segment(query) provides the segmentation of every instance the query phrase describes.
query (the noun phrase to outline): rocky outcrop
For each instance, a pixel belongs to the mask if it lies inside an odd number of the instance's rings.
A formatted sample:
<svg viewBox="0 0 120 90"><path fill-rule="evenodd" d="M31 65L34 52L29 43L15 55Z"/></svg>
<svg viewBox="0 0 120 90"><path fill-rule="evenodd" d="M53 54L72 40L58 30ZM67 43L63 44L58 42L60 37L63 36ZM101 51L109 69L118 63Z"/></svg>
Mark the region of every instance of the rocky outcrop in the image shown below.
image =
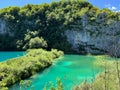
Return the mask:
<svg viewBox="0 0 120 90"><path fill-rule="evenodd" d="M14 35L14 33L12 32L10 32L10 30L8 26L10 24L7 24L5 20L0 19L0 34L6 34L6 32L9 36L13 37Z"/></svg>
<svg viewBox="0 0 120 90"><path fill-rule="evenodd" d="M0 19L0 34L3 34L7 32L6 26L6 22L4 20Z"/></svg>
<svg viewBox="0 0 120 90"><path fill-rule="evenodd" d="M77 10L74 7L74 5L79 6L75 3L72 8L74 8L72 9L70 9L70 4L68 11L66 8L65 12L66 11L63 15L63 17L61 16L62 14L60 13L56 14L53 9L52 15L49 11L49 14L51 14L51 16L47 15L46 11L43 10L44 14L38 14L38 18L36 13L31 14L31 10L26 13L18 15L18 16L10 13L6 16L7 18L4 17L4 12L2 16L1 14L2 19L0 19L0 34L4 34L7 33L7 36L12 36L13 42L11 42L11 46L13 47L17 47L15 43L15 42L20 41L21 41L20 45L20 50L22 50L22 48L26 42L24 39L24 35L26 35L28 31L32 31L37 30L40 36L44 37L48 41L49 45L48 45L50 48L53 47L64 50L64 51L71 52L71 45L67 42L71 43L73 49L80 53L85 53L100 54L107 53L111 55L115 55L120 56L120 13L115 13L108 10L101 10L97 9L94 7L88 6L81 8ZM3 46L3 50L8 46L4 47L4 36L2 42L1 46ZM64 33L63 35L64 32L68 42L67 41L66 43L66 38L64 38ZM29 4L27 8L26 6L26 9L30 7ZM12 11L16 10L14 7ZM58 10L59 13L59 9L63 10L60 7ZM10 43L7 40L6 41L6 43ZM55 44L54 46L53 44L53 40ZM40 8L38 7L35 6L35 8ZM34 9L34 6L31 6L31 8L33 7ZM40 12L36 11L34 11L38 13ZM63 42L63 38L65 39ZM19 12L14 11L17 13ZM61 39L59 38L62 37Z"/></svg>
<svg viewBox="0 0 120 90"><path fill-rule="evenodd" d="M91 23L89 23L86 16L83 16L82 20L81 18L82 24L82 28L83 26L82 30L77 28L72 29L68 30L65 31L65 35L67 36L67 40L72 44L72 48L78 52L81 53L87 53L98 54L107 53L111 55L118 56L120 56L120 22L115 21L113 22L109 25L104 25L105 22L101 21L101 19L95 19L97 20ZM99 25L98 26L98 21L101 24Z"/></svg>

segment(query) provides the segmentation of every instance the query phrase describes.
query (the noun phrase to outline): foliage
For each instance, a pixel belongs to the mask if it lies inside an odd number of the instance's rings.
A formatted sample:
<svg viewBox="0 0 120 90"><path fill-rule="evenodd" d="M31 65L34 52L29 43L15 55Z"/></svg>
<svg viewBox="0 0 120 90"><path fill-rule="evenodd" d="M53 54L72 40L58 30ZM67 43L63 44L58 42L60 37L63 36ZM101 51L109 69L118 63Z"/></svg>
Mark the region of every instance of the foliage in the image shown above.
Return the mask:
<svg viewBox="0 0 120 90"><path fill-rule="evenodd" d="M66 37L64 32L67 30L84 30L86 24L87 25L88 24L93 25L99 27L95 30L99 33L100 32L96 30L101 30L100 28L104 26L107 27L114 23L114 21L120 21L120 12L113 12L110 10L105 8L103 9L97 9L99 8L93 6L88 2L84 0L61 0L58 2L53 2L49 4L33 5L29 4L24 6L25 7L10 7L2 9L0 9L0 20L1 22L5 22L6 28L5 27L6 33L2 34L0 34L0 50L25 50L29 48L40 48L38 47L47 48L48 51L52 48L56 48L60 50L62 50L66 52L70 52L72 51L71 44L69 44ZM61 51L53 50L47 52L47 51L40 49L39 50L35 49L36 50L28 50L28 52L25 56L18 58L13 59L5 62L0 63L0 89L3 88L8 89L4 86L8 86L15 83L16 82L26 78L48 66L51 65L53 60L63 54ZM115 86L118 84L116 84L117 78L114 76L116 76L116 72L114 64L113 64L112 68L110 71L108 67L107 80L110 81L107 85L114 90ZM99 90L100 89L104 90L104 76L107 72L102 72L90 86L92 85L95 89ZM107 66L111 67L110 64L115 62L102 61L96 61L96 65L99 62L104 66L103 64L107 63L108 62ZM92 34L89 35L93 35L94 31L87 30ZM80 50L84 51L84 47L79 47ZM82 21L85 21L84 18L87 19L87 23L83 23ZM85 84L89 86L86 82ZM84 88L86 86L84 85L83 85Z"/></svg>
<svg viewBox="0 0 120 90"><path fill-rule="evenodd" d="M55 49L56 50L52 49L51 51L47 51L42 49L31 49L27 51L26 55L25 55L21 57L8 60L4 62L1 62L0 65L0 88L9 86L19 81L29 77L39 71L42 70L47 67L51 65L52 65L53 61L53 59L57 58L63 55L63 52L61 51L59 51Z"/></svg>
<svg viewBox="0 0 120 90"><path fill-rule="evenodd" d="M113 58L112 59L108 56L96 56L95 58L99 59L93 64L97 65L96 64L101 66L104 67L104 71L100 73L96 76L95 80L92 80L94 81L90 83L84 82L80 85L76 85L73 90L119 90L119 82L118 82L119 80L117 76L118 76L118 73L116 67L116 59L118 60L118 66L120 65L120 63L119 58ZM120 69L120 68L119 66L118 68ZM120 74L120 71L119 72Z"/></svg>
<svg viewBox="0 0 120 90"><path fill-rule="evenodd" d="M99 28L100 30L101 26L109 26L112 24L111 21L119 21L120 13L113 12L108 9L105 9L105 8L101 10L98 8L91 5L88 1L84 0L61 0L57 2L53 2L49 4L34 5L30 4L26 5L25 6L20 8L18 7L10 7L2 9L0 9L0 20L1 20L6 23L4 24L8 27L5 28L7 32L7 36L6 34L4 35L0 34L1 39L0 42L0 50L25 50L29 48L29 42L31 38L40 37L45 38L43 39L47 41L47 49L49 50L52 48L56 48L63 51L68 52L72 52L71 44L68 42L66 37L64 33L66 29L67 30L71 30L73 29L78 30L82 30L84 29L86 24L88 24L98 26L98 30ZM83 18L86 17L88 23L83 23ZM94 31L90 31L91 34L95 32Z"/></svg>
<svg viewBox="0 0 120 90"><path fill-rule="evenodd" d="M57 85L55 86L53 86L53 83L50 83L50 87L46 86L42 89L45 90L64 90L63 85L60 79L58 77L57 81Z"/></svg>
<svg viewBox="0 0 120 90"><path fill-rule="evenodd" d="M33 86L31 86L31 80L21 80L19 84L20 86L20 90L24 90L22 89L27 90L28 87L30 87L30 90L33 90Z"/></svg>
<svg viewBox="0 0 120 90"><path fill-rule="evenodd" d="M25 7L10 7L2 9L0 9L0 17L3 22L4 20L7 27L6 30L8 34L7 36L5 35L0 34L1 39L0 42L0 50L24 50L28 48L29 48L29 41L31 38L40 37L44 38L47 42L48 46L47 49L49 50L52 48L56 48L60 50L62 50L66 52L71 52L72 50L71 46L68 42L65 35L64 36L64 31L71 27L71 24L75 24L81 17L85 13L92 7L92 5L86 1L80 0L61 0L58 2L53 2L50 4L33 5L29 4L24 6ZM34 33L37 32L37 34L33 35L32 34Z"/></svg>
<svg viewBox="0 0 120 90"><path fill-rule="evenodd" d="M85 81L79 86L77 86L73 87L73 90L89 90L90 86L87 81Z"/></svg>
<svg viewBox="0 0 120 90"><path fill-rule="evenodd" d="M47 46L47 44L45 40L41 37L42 38L36 37L35 38L31 38L29 42L29 48L46 48Z"/></svg>
<svg viewBox="0 0 120 90"><path fill-rule="evenodd" d="M57 87L55 87L51 86L50 90L64 90L63 87L62 83L60 79L57 79Z"/></svg>

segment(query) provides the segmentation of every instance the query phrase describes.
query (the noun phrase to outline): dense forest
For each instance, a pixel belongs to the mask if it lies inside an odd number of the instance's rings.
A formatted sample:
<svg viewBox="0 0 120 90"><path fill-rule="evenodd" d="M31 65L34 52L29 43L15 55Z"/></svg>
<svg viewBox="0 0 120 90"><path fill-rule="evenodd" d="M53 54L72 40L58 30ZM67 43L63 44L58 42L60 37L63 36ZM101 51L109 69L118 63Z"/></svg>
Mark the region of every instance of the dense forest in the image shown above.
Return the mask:
<svg viewBox="0 0 120 90"><path fill-rule="evenodd" d="M87 30L89 31L91 36L95 33L97 32L96 36L99 36L99 32L104 28L101 27L108 27L114 24L116 25L116 22L120 22L120 12L114 12L106 8L100 9L94 6L87 1L79 0L62 0L58 2L53 2L49 4L45 3L40 5L35 5L29 4L22 7L9 7L1 9L0 10L0 51L21 51L28 50L28 53L24 56L0 63L0 89L8 89L5 87L7 87L21 80L26 78L47 67L53 63L53 59L58 58L58 57L63 55L63 50L66 53L72 53L76 51L74 51L70 42L69 43L65 34L65 31L70 30L72 31L73 29L77 31L83 30L83 29L86 24L86 23L81 22L85 20L83 20L83 16L85 15L89 18L87 22L91 24L89 25L95 26L95 29L91 30ZM116 60L117 56L113 59L114 61L107 60L108 58L107 59L102 57L102 58L98 57L98 63L102 65L105 69L106 71L103 72L98 75L96 79L94 79L92 83L87 83L86 81L81 85L77 85L72 89L79 90L116 90L120 88L120 73L118 65L119 67L120 61ZM114 33L113 37L113 39L116 35L118 39L120 35L120 30L119 30ZM84 46L79 46L79 50L84 50ZM53 90L63 90L62 86L57 89L50 89ZM111 49L111 51L109 54L114 53ZM115 42L111 42L109 46ZM106 33L110 36L111 33ZM91 46L94 50L98 48L94 48ZM47 50L51 50L52 51L45 51ZM55 50L51 48L56 48ZM100 62L99 61L102 60L104 61ZM58 51L58 50L62 50L62 51ZM38 49L41 48L43 49ZM33 49L35 50L30 50Z"/></svg>
<svg viewBox="0 0 120 90"><path fill-rule="evenodd" d="M52 48L56 48L60 50L62 50L66 52L73 52L71 45L67 40L66 36L64 34L65 30L71 30L75 28L77 28L77 30L82 30L83 26L81 20L83 15L87 15L89 18L88 17L88 22L94 25L95 25L97 24L99 27L100 29L101 25L103 25L107 27L108 26L112 23L111 21L115 20L119 21L120 19L120 13L113 12L110 10L105 8L105 9L100 10L99 8L92 6L89 2L85 1L77 0L62 0L58 2L53 2L49 4L45 3L40 5L33 5L29 4L24 6L25 7L11 7L0 9L0 23L1 21L0 35L1 39L0 40L0 50L7 50L5 51L14 50L25 50L29 48L34 48L32 47L38 48L40 47L45 48L49 50ZM96 19L100 19L105 24L101 24L99 20L98 23ZM93 22L95 21L97 22L96 24ZM41 43L37 43L38 40ZM93 32L91 32L91 36Z"/></svg>

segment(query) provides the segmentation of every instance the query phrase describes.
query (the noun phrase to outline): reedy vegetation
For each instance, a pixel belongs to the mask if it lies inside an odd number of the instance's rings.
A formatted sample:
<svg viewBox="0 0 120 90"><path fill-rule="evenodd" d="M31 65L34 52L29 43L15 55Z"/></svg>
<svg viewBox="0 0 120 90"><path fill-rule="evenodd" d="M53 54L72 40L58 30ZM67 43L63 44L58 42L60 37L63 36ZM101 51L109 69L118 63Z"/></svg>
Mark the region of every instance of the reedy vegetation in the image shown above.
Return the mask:
<svg viewBox="0 0 120 90"><path fill-rule="evenodd" d="M120 59L118 58L110 58L112 57L106 56L96 56L98 57L94 57L97 59L95 63L93 64L101 66L103 68L104 68L103 72L99 73L93 81L92 83L87 83L89 82L85 81L80 85L76 85L73 89L74 90L119 90L119 81L118 74L116 66L116 59L117 59L118 63L118 67L120 65L120 61L119 61ZM118 69L120 70L120 66Z"/></svg>
<svg viewBox="0 0 120 90"><path fill-rule="evenodd" d="M27 51L26 55L25 55L21 57L16 58L8 60L4 62L1 62L0 65L0 90L4 87L7 87L23 79L25 79L29 77L39 71L42 70L47 67L51 65L52 65L54 59L59 57L63 55L64 53L61 51L56 50L58 49L52 49L51 51L47 51L42 49L31 49Z"/></svg>

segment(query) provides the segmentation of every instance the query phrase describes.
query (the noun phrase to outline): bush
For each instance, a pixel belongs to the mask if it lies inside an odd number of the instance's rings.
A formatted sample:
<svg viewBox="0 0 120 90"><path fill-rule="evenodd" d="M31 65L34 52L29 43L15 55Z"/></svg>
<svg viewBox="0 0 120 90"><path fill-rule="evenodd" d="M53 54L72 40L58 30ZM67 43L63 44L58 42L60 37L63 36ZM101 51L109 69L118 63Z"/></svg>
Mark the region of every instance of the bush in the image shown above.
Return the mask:
<svg viewBox="0 0 120 90"><path fill-rule="evenodd" d="M61 51L59 51L55 49L56 50L52 49L51 51L47 51L42 49L29 49L26 54L27 55L25 55L21 57L16 58L8 60L4 62L1 62L0 65L0 87L4 87L9 86L21 80L22 79L28 78L29 77L39 71L42 70L47 67L51 65L52 65L54 59L59 57L63 55L63 52ZM54 54L53 52L54 50Z"/></svg>

